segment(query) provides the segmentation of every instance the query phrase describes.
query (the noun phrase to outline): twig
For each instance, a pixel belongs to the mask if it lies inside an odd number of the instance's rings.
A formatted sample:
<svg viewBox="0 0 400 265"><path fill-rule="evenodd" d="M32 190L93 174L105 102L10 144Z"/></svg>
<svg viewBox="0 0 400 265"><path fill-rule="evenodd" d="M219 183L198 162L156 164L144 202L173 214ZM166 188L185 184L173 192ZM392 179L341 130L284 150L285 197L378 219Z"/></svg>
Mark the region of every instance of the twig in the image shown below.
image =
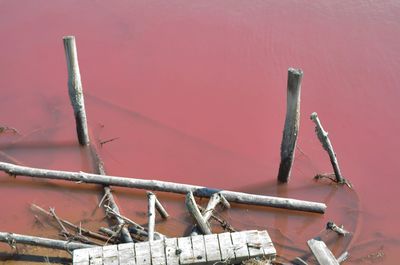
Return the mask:
<svg viewBox="0 0 400 265"><path fill-rule="evenodd" d="M55 209L54 208L50 208L50 213L52 216L56 221L59 225L61 229L61 234L63 234L66 239L68 239L68 235L70 234L63 224L62 223L58 217L55 212Z"/></svg>
<svg viewBox="0 0 400 265"><path fill-rule="evenodd" d="M114 137L116 138L107 139L109 140L100 141L100 145L101 147L105 144L116 140L120 138L121 137Z"/></svg>

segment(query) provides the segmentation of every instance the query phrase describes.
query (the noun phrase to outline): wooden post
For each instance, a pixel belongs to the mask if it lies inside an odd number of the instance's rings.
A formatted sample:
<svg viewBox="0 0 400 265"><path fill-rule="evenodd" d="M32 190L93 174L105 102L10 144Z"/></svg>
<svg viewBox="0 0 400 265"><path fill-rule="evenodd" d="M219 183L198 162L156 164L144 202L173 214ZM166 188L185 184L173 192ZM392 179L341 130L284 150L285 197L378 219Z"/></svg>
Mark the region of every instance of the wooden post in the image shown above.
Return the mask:
<svg viewBox="0 0 400 265"><path fill-rule="evenodd" d="M290 176L292 164L293 164L299 128L300 116L300 103L301 85L301 81L303 76L303 72L299 69L289 68L288 71L287 94L287 105L285 122L282 141L281 146L281 159L278 176L278 181L284 183L288 182Z"/></svg>
<svg viewBox="0 0 400 265"><path fill-rule="evenodd" d="M201 231L205 234L211 234L211 231L209 226L207 222L203 217L198 208L196 203L192 192L190 191L186 196L186 198L185 203L187 208L192 216L196 221Z"/></svg>
<svg viewBox="0 0 400 265"><path fill-rule="evenodd" d="M339 263L336 259L332 253L323 241L316 240L314 239L310 239L307 243L311 251L317 260L317 262L321 265L339 265Z"/></svg>
<svg viewBox="0 0 400 265"><path fill-rule="evenodd" d="M156 195L153 193L148 191L147 194L150 195L148 194L153 194L155 198L155 208L159 213L163 219L167 219L169 216L168 212L166 210L158 199Z"/></svg>
<svg viewBox="0 0 400 265"><path fill-rule="evenodd" d="M68 81L69 95L74 112L76 123L76 127L79 143L83 146L89 143L88 129L87 125L87 121L84 103L83 93L78 61L76 45L74 36L67 36L63 38L68 71Z"/></svg>
<svg viewBox="0 0 400 265"><path fill-rule="evenodd" d="M337 183L344 184L346 183L346 181L343 177L340 170L336 155L333 149L333 147L328 136L328 132L324 130L316 112L313 112L310 117L313 122L314 122L316 126L315 130L318 138L322 145L324 149L328 152L330 159L335 175Z"/></svg>
<svg viewBox="0 0 400 265"><path fill-rule="evenodd" d="M155 204L156 198L154 194L153 193L149 193L147 194L148 198L148 239L150 242L154 240L155 221Z"/></svg>

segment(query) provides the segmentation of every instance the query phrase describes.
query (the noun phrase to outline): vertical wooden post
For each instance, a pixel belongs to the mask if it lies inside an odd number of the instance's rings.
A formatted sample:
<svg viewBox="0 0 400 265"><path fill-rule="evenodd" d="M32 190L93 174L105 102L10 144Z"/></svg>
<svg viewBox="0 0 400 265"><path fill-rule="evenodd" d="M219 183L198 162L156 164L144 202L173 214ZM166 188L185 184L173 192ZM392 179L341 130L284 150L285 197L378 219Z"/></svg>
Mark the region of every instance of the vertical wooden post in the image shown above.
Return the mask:
<svg viewBox="0 0 400 265"><path fill-rule="evenodd" d="M289 68L288 71L287 94L287 105L285 122L282 141L281 146L281 159L278 176L278 181L284 183L288 182L289 179L294 158L295 150L298 134L299 129L300 113L300 103L301 85L301 81L303 76L303 72L299 69Z"/></svg>
<svg viewBox="0 0 400 265"><path fill-rule="evenodd" d="M81 79L79 68L76 45L74 36L67 36L63 38L68 71L68 81L69 95L74 112L76 123L76 127L79 143L79 144L83 146L88 145L89 141L86 113L85 110Z"/></svg>
<svg viewBox="0 0 400 265"><path fill-rule="evenodd" d="M155 209L156 197L153 193L149 192L148 194L147 192L148 200L148 239L150 242L154 240L155 221Z"/></svg>

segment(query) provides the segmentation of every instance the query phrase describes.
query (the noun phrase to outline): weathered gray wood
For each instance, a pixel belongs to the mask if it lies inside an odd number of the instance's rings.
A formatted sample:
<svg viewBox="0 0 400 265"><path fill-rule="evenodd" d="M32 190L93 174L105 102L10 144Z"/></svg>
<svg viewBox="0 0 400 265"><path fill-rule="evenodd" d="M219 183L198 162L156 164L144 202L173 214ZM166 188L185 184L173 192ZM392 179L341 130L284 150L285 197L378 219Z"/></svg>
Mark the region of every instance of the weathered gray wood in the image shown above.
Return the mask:
<svg viewBox="0 0 400 265"><path fill-rule="evenodd" d="M179 264L179 257L178 252L179 246L178 248L177 238L168 238L163 242L165 242L165 246L166 262L167 265L174 265Z"/></svg>
<svg viewBox="0 0 400 265"><path fill-rule="evenodd" d="M92 265L103 265L103 247L96 247L94 248L90 248L92 249L88 250L89 254L89 264ZM74 261L75 263L75 260Z"/></svg>
<svg viewBox="0 0 400 265"><path fill-rule="evenodd" d="M241 262L245 260L249 259L249 253L247 245L246 233L244 232L238 232L234 233L231 233L231 237L234 251L235 253L235 257L237 262Z"/></svg>
<svg viewBox="0 0 400 265"><path fill-rule="evenodd" d="M218 237L217 234L212 234L210 235L204 235L204 239L206 251L206 254L207 262L211 262L219 260L221 260L221 254L220 250Z"/></svg>
<svg viewBox="0 0 400 265"><path fill-rule="evenodd" d="M163 240L156 240L150 242L151 254L152 265L166 265L165 247L164 242Z"/></svg>
<svg viewBox="0 0 400 265"><path fill-rule="evenodd" d="M134 244L132 243L127 243L123 244L119 244L118 246L119 264L122 265L136 265L135 257L135 253Z"/></svg>
<svg viewBox="0 0 400 265"><path fill-rule="evenodd" d="M63 38L63 39L68 71L68 84L70 100L73 107L76 123L76 127L78 138L80 145L87 145L89 142L89 138L87 125L87 121L84 102L82 86L80 73L79 68L77 52L75 40L75 36L67 36Z"/></svg>
<svg viewBox="0 0 400 265"><path fill-rule="evenodd" d="M221 254L221 257L223 261L228 262L235 259L234 248L232 242L230 233L227 232L225 233L218 234L218 237Z"/></svg>
<svg viewBox="0 0 400 265"><path fill-rule="evenodd" d="M339 262L337 261L332 253L323 241L315 240L316 239L311 239L307 241L307 243L311 251L320 265L339 265Z"/></svg>
<svg viewBox="0 0 400 265"><path fill-rule="evenodd" d="M249 231L246 231L246 240L249 252L249 257L252 258L262 255L264 255L264 250L263 252L262 246L260 241L260 237L257 230L253 230Z"/></svg>
<svg viewBox="0 0 400 265"><path fill-rule="evenodd" d="M327 227L325 228L333 231L339 235L344 236L352 234L348 231L344 229L343 225L341 225L339 226L334 223L335 222L329 221L326 226Z"/></svg>
<svg viewBox="0 0 400 265"><path fill-rule="evenodd" d="M137 265L151 265L151 259L150 244L148 241L146 242L135 243L136 262Z"/></svg>
<svg viewBox="0 0 400 265"><path fill-rule="evenodd" d="M207 222L203 217L198 208L192 192L190 191L186 196L185 204L189 212L196 221L198 226L202 233L207 234L211 234L211 230Z"/></svg>
<svg viewBox="0 0 400 265"><path fill-rule="evenodd" d="M275 258L276 252L276 250L269 235L267 231L263 230L264 231L258 231L259 237L263 252L265 257L274 258Z"/></svg>
<svg viewBox="0 0 400 265"><path fill-rule="evenodd" d="M349 253L347 251L343 252L337 259L337 262L340 263L344 262L345 261L349 258Z"/></svg>
<svg viewBox="0 0 400 265"><path fill-rule="evenodd" d="M147 192L149 195L150 193L153 194L155 197L155 207L157 211L158 211L160 215L163 219L167 219L169 216L168 212L166 210L158 199L156 195L151 192Z"/></svg>
<svg viewBox="0 0 400 265"><path fill-rule="evenodd" d="M314 122L316 126L315 129L317 136L323 147L328 153L335 174L336 180L337 182L341 184L345 184L346 182L341 173L337 159L330 140L328 136L328 132L324 130L316 112L313 112L310 117L313 122Z"/></svg>
<svg viewBox="0 0 400 265"><path fill-rule="evenodd" d="M179 255L179 260L181 265L184 264L189 264L193 263L194 259L193 249L192 247L191 238L189 237L181 237L179 238L178 239L178 246L180 254Z"/></svg>
<svg viewBox="0 0 400 265"><path fill-rule="evenodd" d="M148 198L148 239L149 241L153 241L154 239L155 221L155 206L156 198L154 194L153 193L149 193L147 194Z"/></svg>
<svg viewBox="0 0 400 265"><path fill-rule="evenodd" d="M118 265L119 263L119 258L118 256L119 254L117 245L111 245L103 247L103 264L106 265Z"/></svg>
<svg viewBox="0 0 400 265"><path fill-rule="evenodd" d="M73 252L73 259L74 265L89 265L89 254L88 249L78 249Z"/></svg>
<svg viewBox="0 0 400 265"><path fill-rule="evenodd" d="M193 263L195 263L198 265L202 264L206 264L207 260L206 257L206 253L204 240L204 236L202 235L196 235L191 237L193 252L194 259Z"/></svg>
<svg viewBox="0 0 400 265"><path fill-rule="evenodd" d="M8 163L0 162L0 170L8 173L13 176L26 176L38 178L63 180L84 183L100 184L105 185L142 189L163 191L184 194L193 191L193 195L200 197L209 197L219 191L228 201L245 204L265 206L295 210L320 213L324 213L326 209L325 203L320 203L294 199L259 195L250 194L239 192L214 189L201 186L182 184L170 182L153 180L129 178L113 176L103 176L96 174L81 172L60 171L20 166Z"/></svg>
<svg viewBox="0 0 400 265"><path fill-rule="evenodd" d="M285 122L282 141L281 146L281 159L278 176L278 182L288 182L290 176L292 165L294 160L295 150L298 135L300 118L300 105L301 83L303 72L299 69L289 68L288 71L287 94L287 105Z"/></svg>
<svg viewBox="0 0 400 265"><path fill-rule="evenodd" d="M67 250L73 251L72 250L84 248L91 248L95 246L87 244L81 243L71 242L67 241L50 239L46 238L31 236L12 233L0 232L0 242L10 243L15 244L23 244L44 247L56 249Z"/></svg>

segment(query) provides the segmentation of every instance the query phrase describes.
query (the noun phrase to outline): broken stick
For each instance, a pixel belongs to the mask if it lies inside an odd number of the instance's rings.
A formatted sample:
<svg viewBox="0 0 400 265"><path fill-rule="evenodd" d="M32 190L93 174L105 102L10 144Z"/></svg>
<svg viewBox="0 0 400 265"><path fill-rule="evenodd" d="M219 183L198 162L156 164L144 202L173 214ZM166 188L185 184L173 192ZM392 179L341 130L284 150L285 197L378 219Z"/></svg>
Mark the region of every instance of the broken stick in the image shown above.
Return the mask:
<svg viewBox="0 0 400 265"><path fill-rule="evenodd" d="M155 219L155 203L156 199L154 194L153 193L149 193L147 194L148 198L148 239L151 243L154 239Z"/></svg>
<svg viewBox="0 0 400 265"><path fill-rule="evenodd" d="M282 141L281 146L281 159L278 176L278 181L284 183L288 182L290 176L292 165L294 160L295 150L298 135L300 118L300 105L301 83L303 73L301 69L288 68L288 72L287 93L287 98L286 115L284 128Z"/></svg>
<svg viewBox="0 0 400 265"><path fill-rule="evenodd" d="M198 208L192 192L190 191L186 196L185 204L189 212L196 221L198 225L199 228L203 234L211 234L211 230L207 222L208 221L204 219Z"/></svg>
<svg viewBox="0 0 400 265"><path fill-rule="evenodd" d="M307 243L310 249L317 261L320 265L339 265L339 263L336 259L332 253L323 241L312 239L310 239Z"/></svg>
<svg viewBox="0 0 400 265"><path fill-rule="evenodd" d="M155 199L155 207L156 209L159 213L163 219L167 219L169 216L168 212L166 210L160 202L155 194L151 192L147 192L147 194L151 194L150 193L154 195Z"/></svg>

